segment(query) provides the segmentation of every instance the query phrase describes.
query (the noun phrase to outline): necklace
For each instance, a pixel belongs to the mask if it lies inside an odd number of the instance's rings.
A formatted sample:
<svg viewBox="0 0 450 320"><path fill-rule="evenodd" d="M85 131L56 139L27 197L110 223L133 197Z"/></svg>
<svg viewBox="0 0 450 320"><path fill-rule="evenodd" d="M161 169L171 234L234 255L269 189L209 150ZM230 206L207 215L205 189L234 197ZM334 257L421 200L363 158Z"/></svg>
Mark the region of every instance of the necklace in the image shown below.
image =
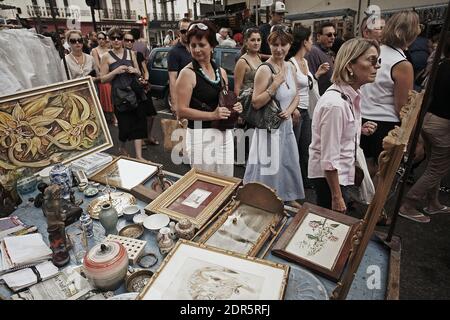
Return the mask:
<svg viewBox="0 0 450 320"><path fill-rule="evenodd" d="M72 54L74 53L70 53L70 55L71 55L73 59L77 64L80 68L81 71L83 71L85 63L85 58L83 52L81 55L81 62L79 61L75 55Z"/></svg>
<svg viewBox="0 0 450 320"><path fill-rule="evenodd" d="M274 63L272 64L277 66L279 70L278 70L277 74L281 72L283 69L284 71L284 81L285 79L284 84L286 85L287 89L290 89L290 87L287 81L286 68L285 64L284 63L283 61L283 67L280 67L276 64Z"/></svg>
<svg viewBox="0 0 450 320"><path fill-rule="evenodd" d="M215 80L211 80L204 72L202 68L201 67L197 70L199 70L201 74L204 78L204 79L212 84L216 85L219 84L220 80L221 80L220 77L219 69L218 67L215 71Z"/></svg>

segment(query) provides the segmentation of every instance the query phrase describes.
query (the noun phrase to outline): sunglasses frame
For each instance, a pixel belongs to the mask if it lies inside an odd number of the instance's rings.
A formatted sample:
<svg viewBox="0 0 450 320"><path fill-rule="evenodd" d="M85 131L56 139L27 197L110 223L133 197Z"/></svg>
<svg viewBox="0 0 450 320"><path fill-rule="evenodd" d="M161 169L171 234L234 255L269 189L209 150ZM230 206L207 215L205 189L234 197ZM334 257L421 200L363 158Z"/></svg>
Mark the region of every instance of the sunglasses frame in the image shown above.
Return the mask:
<svg viewBox="0 0 450 320"><path fill-rule="evenodd" d="M111 36L110 39L112 41L117 41L115 40L123 41L123 38L125 37L121 36Z"/></svg>
<svg viewBox="0 0 450 320"><path fill-rule="evenodd" d="M73 39L72 37L70 40L69 38L69 43L73 44L80 43L78 44L83 44L83 39L81 38Z"/></svg>
<svg viewBox="0 0 450 320"><path fill-rule="evenodd" d="M127 39L123 38L124 43L125 42L134 43L135 41L135 39Z"/></svg>
<svg viewBox="0 0 450 320"><path fill-rule="evenodd" d="M324 35L330 38L332 37L330 36L334 36L336 38L337 37L337 33L336 32L334 33L330 32L326 34L322 34Z"/></svg>

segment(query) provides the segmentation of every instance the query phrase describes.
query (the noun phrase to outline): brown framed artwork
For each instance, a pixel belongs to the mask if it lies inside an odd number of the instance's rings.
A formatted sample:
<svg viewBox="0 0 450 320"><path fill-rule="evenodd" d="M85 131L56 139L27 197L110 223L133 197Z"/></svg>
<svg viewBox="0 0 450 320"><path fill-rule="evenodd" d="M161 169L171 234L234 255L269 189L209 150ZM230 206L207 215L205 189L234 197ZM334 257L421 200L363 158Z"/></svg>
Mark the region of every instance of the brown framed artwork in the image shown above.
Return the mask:
<svg viewBox="0 0 450 320"><path fill-rule="evenodd" d="M277 228L284 217L283 204L282 200L278 198L273 190L262 184L258 183L250 183L238 189L238 193L222 211L216 221L203 232L197 242L229 251L255 257L269 237L274 236Z"/></svg>
<svg viewBox="0 0 450 320"><path fill-rule="evenodd" d="M105 185L108 184L122 190L129 191L139 185L144 183L151 178L157 173L161 166L160 164L157 164L146 161L142 161L137 159L120 156L116 158L107 166L94 174L90 179Z"/></svg>
<svg viewBox="0 0 450 320"><path fill-rule="evenodd" d="M233 253L185 240L179 240L176 245L167 256L136 299L141 300L262 300L283 300L289 274L289 266Z"/></svg>
<svg viewBox="0 0 450 320"><path fill-rule="evenodd" d="M276 242L272 250L273 254L304 266L332 280L337 281L340 277L343 271L350 253L352 245L351 241L359 225L360 220L343 214L326 209L307 203L306 202L291 222L285 231Z"/></svg>
<svg viewBox="0 0 450 320"><path fill-rule="evenodd" d="M181 178L160 195L145 208L146 212L157 213L162 213L166 214L173 219L178 221L184 218L190 220L197 229L201 228L224 203L231 195L241 182L241 179L221 176L212 173L191 169L188 173Z"/></svg>
<svg viewBox="0 0 450 320"><path fill-rule="evenodd" d="M113 146L113 142L91 77L86 77L23 91L9 95L0 97L0 169L7 170L13 170L21 168L28 168L34 172L58 162L66 164L89 154L105 150Z"/></svg>

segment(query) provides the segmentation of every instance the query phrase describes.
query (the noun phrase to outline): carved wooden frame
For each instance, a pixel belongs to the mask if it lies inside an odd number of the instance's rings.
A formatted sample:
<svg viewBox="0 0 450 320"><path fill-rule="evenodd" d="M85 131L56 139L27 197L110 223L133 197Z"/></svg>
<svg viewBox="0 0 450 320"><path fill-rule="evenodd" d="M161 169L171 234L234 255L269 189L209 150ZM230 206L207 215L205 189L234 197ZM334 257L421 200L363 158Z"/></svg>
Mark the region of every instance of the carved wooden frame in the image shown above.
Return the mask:
<svg viewBox="0 0 450 320"><path fill-rule="evenodd" d="M289 275L290 267L286 265L273 262L253 257L251 257L220 249L192 242L181 238L163 261L159 268L150 279L144 288L139 294L136 299L139 300L144 300L154 284L160 276L167 273L165 269L179 250L181 246L189 246L201 249L211 253L212 255L216 254L241 259L256 264L265 266L276 269L282 270L283 276L280 283L272 283L270 284L274 287L278 286L278 290L277 298L281 301L284 297L285 292ZM232 261L226 266L233 266Z"/></svg>

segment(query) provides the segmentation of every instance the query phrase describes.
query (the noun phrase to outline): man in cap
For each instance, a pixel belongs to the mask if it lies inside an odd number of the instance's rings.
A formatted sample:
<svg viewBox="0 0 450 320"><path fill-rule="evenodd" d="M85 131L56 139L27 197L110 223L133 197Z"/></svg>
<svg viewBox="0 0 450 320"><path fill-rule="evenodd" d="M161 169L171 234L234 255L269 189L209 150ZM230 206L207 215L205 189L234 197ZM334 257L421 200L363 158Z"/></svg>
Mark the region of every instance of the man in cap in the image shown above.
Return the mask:
<svg viewBox="0 0 450 320"><path fill-rule="evenodd" d="M271 20L266 24L261 25L259 29L261 34L261 47L260 52L262 60L267 60L271 55L269 44L267 42L268 37L270 33L271 28L273 25L282 24L284 21L284 17L287 12L284 3L280 1L277 1L272 4L271 9Z"/></svg>

